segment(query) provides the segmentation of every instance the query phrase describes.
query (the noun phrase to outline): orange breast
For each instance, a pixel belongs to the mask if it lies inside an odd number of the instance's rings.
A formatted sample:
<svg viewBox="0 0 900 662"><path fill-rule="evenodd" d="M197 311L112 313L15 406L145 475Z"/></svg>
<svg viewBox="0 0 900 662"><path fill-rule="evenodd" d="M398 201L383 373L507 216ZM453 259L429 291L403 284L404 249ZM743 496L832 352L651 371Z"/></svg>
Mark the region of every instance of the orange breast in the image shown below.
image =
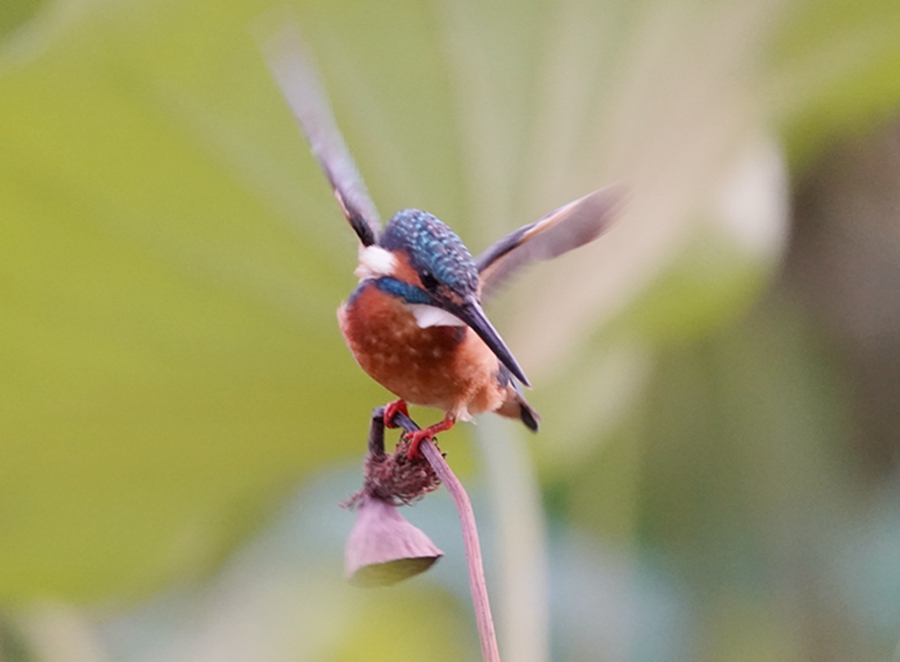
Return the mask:
<svg viewBox="0 0 900 662"><path fill-rule="evenodd" d="M439 408L464 421L470 414L494 410L502 405L504 397L497 380L499 362L482 340L468 327L439 327L419 328L414 317L403 302L367 284L339 309L338 314L341 329L348 346L359 364L370 376L399 397L413 404Z"/></svg>

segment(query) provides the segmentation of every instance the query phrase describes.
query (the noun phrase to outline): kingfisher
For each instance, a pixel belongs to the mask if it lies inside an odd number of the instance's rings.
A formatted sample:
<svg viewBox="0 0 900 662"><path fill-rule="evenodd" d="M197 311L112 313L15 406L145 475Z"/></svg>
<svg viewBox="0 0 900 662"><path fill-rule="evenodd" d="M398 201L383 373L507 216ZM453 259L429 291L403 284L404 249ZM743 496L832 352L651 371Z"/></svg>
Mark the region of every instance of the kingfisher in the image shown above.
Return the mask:
<svg viewBox="0 0 900 662"><path fill-rule="evenodd" d="M326 95L297 30L286 27L263 45L264 54L276 82L299 123L343 213L359 240L357 287L338 310L339 327L350 350L362 370L399 398L385 407L385 424L392 428L395 413L407 414L407 403L436 408L446 413L442 421L408 435L410 457L417 456L420 443L483 411L521 420L530 430L537 432L540 417L525 399L520 385L531 386L525 373L483 310L482 301L494 293L505 280L531 262L550 259L592 241L606 228L623 194L619 185L604 187L508 234L475 258L456 234L434 215L418 209L399 210L384 227L335 121Z"/></svg>

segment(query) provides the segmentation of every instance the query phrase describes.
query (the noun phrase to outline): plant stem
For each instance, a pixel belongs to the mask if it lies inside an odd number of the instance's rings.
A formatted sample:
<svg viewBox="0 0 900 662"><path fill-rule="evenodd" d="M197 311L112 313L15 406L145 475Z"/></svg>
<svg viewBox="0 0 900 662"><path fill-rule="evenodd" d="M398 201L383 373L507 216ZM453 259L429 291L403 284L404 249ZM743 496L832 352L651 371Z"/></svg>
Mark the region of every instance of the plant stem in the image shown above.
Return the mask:
<svg viewBox="0 0 900 662"><path fill-rule="evenodd" d="M499 662L500 659L485 580L479 540L472 506L465 490L440 453L432 443L425 441L420 445L420 449L452 496L456 505L460 518L468 564L470 584L481 642L482 652L485 662Z"/></svg>
<svg viewBox="0 0 900 662"><path fill-rule="evenodd" d="M426 440L418 447L453 498L460 519L467 559L470 585L479 633L483 658L485 662L500 662L499 653L486 585L479 539L473 510L465 489L452 471L439 450L430 441ZM415 431L419 427L410 419L402 414L397 414L392 421L408 432Z"/></svg>

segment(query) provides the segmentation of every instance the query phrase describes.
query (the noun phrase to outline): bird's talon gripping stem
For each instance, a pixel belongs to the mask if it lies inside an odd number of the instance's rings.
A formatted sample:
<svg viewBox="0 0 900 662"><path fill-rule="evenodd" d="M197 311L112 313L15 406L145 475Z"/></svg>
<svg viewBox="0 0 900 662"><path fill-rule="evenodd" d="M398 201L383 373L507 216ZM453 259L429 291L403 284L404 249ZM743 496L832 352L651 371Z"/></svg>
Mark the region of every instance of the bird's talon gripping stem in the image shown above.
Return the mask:
<svg viewBox="0 0 900 662"><path fill-rule="evenodd" d="M419 449L420 444L425 440L433 440L437 433L451 429L456 422L448 416L440 422L423 429L408 433L405 436L409 442L408 459L412 459L423 456Z"/></svg>
<svg viewBox="0 0 900 662"><path fill-rule="evenodd" d="M406 437L409 442L409 446L407 456L409 460L422 456L419 446L426 439L430 440L434 438L430 433L430 428L416 431L412 433L408 433Z"/></svg>
<svg viewBox="0 0 900 662"><path fill-rule="evenodd" d="M406 400L399 399L386 405L384 412L384 423L387 428L396 428L400 425L395 424L393 420L396 414L401 413L408 418L409 416Z"/></svg>

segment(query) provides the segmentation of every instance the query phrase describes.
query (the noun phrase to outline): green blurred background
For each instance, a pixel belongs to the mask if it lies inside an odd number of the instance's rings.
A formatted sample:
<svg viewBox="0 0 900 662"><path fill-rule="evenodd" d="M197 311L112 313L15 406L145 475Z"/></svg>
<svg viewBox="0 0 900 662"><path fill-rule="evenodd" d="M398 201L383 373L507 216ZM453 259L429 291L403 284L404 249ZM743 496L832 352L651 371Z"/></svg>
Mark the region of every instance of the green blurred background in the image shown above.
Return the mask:
<svg viewBox="0 0 900 662"><path fill-rule="evenodd" d="M442 492L407 511L447 554L432 572L393 589L354 590L342 580L342 545L354 518L336 504L358 488L370 409L390 396L358 370L339 335L333 311L354 285L355 241L263 63L252 34L291 15L310 43L349 145L384 217L410 205L427 209L452 225L476 254L505 232L606 183L625 180L633 190L627 210L602 240L557 262L536 266L487 308L536 386L528 397L545 418L538 437L490 417L442 436L442 445L475 498L504 660L667 661L890 660L900 635L900 5L894 0L552 0L316 1L277 5L267 0L2 0L0 10L0 661L475 660L478 648L456 515Z"/></svg>

